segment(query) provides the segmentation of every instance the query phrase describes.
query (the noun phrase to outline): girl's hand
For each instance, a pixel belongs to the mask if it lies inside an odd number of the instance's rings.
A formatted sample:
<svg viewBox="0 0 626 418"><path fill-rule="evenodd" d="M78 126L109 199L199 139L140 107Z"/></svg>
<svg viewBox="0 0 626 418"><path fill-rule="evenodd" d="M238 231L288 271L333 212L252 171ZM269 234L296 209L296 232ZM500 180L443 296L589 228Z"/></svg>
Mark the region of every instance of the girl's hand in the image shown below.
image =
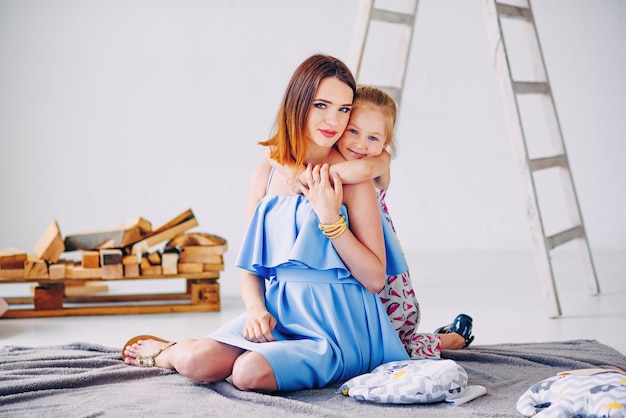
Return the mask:
<svg viewBox="0 0 626 418"><path fill-rule="evenodd" d="M246 340L259 343L266 342L275 341L275 337L271 334L276 325L276 319L266 310L260 310L256 311L248 312L246 321L243 330L243 335Z"/></svg>
<svg viewBox="0 0 626 418"><path fill-rule="evenodd" d="M302 193L310 202L312 207L322 224L330 224L336 222L339 217L339 212L343 199L342 181L338 174L333 174L332 179L329 172L329 166L326 162L325 164L313 166L309 165L306 170L306 186L298 181L298 185Z"/></svg>

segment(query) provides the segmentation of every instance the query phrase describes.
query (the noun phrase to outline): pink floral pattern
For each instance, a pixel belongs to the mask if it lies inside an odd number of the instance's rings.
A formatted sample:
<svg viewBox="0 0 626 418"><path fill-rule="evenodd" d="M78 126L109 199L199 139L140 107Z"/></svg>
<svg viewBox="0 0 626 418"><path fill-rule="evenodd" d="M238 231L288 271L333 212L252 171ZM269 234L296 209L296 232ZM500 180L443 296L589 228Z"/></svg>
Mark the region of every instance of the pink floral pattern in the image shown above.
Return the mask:
<svg viewBox="0 0 626 418"><path fill-rule="evenodd" d="M384 307L392 324L410 357L415 359L434 358L440 358L440 339L435 334L417 333L420 320L420 306L414 291L409 270L398 275L388 276L384 287L379 294ZM386 189L377 190L379 204L383 214L384 222L388 222L394 232L395 230L385 202Z"/></svg>

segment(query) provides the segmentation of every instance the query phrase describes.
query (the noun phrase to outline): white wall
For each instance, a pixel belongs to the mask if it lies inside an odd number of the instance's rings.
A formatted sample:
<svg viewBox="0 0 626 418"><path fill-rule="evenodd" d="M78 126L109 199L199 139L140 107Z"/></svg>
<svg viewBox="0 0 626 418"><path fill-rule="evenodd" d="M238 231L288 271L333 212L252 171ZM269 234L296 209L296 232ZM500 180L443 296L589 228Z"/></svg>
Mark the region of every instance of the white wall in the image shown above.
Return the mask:
<svg viewBox="0 0 626 418"><path fill-rule="evenodd" d="M260 159L261 149L255 143L268 137L285 85L298 63L312 53L324 52L347 60L358 1L223 0L219 1L111 0L0 0L0 166L1 186L0 247L15 247L30 252L50 222L56 218L64 235L111 227L139 215L157 224L191 207L201 224L195 229L223 236L230 242L222 284L223 294L237 294L237 270L232 266L243 233L244 206L249 175ZM393 161L393 181L388 202L406 252L441 250L530 250L530 244L517 173L507 136L480 0L421 0L397 135L400 155ZM626 249L626 140L626 76L626 3L620 0L544 0L533 3L542 43L591 246L595 249Z"/></svg>

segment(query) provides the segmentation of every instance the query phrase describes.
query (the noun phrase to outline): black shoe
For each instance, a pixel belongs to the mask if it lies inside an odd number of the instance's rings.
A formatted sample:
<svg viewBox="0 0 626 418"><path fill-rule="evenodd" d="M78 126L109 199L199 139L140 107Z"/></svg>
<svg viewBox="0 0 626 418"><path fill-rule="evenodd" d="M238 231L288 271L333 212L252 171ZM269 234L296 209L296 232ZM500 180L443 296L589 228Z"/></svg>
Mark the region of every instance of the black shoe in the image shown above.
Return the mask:
<svg viewBox="0 0 626 418"><path fill-rule="evenodd" d="M474 339L474 337L472 334L472 329L473 321L471 317L465 314L458 314L455 318L451 324L440 327L434 332L438 334L445 333L456 333L460 335L465 339L465 343L464 347L468 347Z"/></svg>

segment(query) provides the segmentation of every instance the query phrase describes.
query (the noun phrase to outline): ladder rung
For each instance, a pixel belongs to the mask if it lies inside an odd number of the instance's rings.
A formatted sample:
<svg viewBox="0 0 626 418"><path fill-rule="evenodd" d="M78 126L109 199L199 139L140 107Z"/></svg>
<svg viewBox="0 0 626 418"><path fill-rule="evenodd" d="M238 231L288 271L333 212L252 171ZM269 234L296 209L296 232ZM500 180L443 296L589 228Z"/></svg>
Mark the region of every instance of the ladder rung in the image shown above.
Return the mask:
<svg viewBox="0 0 626 418"><path fill-rule="evenodd" d="M413 25L415 19L413 15L409 14L374 8L371 12L370 20L382 21L387 23L402 24L409 26Z"/></svg>
<svg viewBox="0 0 626 418"><path fill-rule="evenodd" d="M501 3L496 3L496 8L499 15L510 18L517 18L521 19L530 20L532 15L529 9L524 7L520 7Z"/></svg>
<svg viewBox="0 0 626 418"><path fill-rule="evenodd" d="M514 90L516 94L547 94L550 90L549 85L545 82L514 82Z"/></svg>
<svg viewBox="0 0 626 418"><path fill-rule="evenodd" d="M554 156L550 157L538 158L529 160L529 166L531 171L536 171L556 167L567 167L567 162L564 154Z"/></svg>
<svg viewBox="0 0 626 418"><path fill-rule="evenodd" d="M573 240L584 237L584 232L583 227L579 225L563 231L554 235L546 237L546 245L549 250Z"/></svg>

